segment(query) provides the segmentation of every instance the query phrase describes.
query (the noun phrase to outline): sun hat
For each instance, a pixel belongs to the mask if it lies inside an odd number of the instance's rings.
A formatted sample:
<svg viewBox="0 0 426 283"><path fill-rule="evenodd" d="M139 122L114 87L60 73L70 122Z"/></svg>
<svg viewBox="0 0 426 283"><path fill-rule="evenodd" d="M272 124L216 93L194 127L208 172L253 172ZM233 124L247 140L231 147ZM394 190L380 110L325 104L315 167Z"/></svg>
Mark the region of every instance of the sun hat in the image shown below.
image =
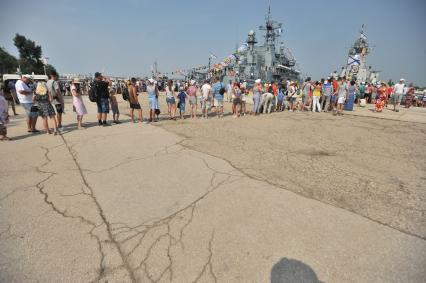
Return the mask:
<svg viewBox="0 0 426 283"><path fill-rule="evenodd" d="M80 79L78 78L74 78L72 82L72 83L76 84L80 84Z"/></svg>
<svg viewBox="0 0 426 283"><path fill-rule="evenodd" d="M401 78L400 81L405 81L405 79L403 78Z"/></svg>
<svg viewBox="0 0 426 283"><path fill-rule="evenodd" d="M256 81L255 79L255 83L261 83L261 79L257 79Z"/></svg>
<svg viewBox="0 0 426 283"><path fill-rule="evenodd" d="M192 80L190 81L191 85L195 85L196 81L194 80Z"/></svg>
<svg viewBox="0 0 426 283"><path fill-rule="evenodd" d="M32 79L32 76L28 74L22 75L23 79L24 78Z"/></svg>

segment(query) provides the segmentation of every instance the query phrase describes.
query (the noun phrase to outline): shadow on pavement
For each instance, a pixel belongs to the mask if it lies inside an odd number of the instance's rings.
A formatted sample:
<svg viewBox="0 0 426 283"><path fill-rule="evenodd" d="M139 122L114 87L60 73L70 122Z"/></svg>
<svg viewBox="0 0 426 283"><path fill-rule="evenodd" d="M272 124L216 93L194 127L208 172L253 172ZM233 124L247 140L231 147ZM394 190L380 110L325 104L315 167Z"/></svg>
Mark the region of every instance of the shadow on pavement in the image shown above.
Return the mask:
<svg viewBox="0 0 426 283"><path fill-rule="evenodd" d="M309 266L302 262L294 259L282 258L279 262L274 265L271 271L271 283L325 283L320 281L317 276L313 269Z"/></svg>

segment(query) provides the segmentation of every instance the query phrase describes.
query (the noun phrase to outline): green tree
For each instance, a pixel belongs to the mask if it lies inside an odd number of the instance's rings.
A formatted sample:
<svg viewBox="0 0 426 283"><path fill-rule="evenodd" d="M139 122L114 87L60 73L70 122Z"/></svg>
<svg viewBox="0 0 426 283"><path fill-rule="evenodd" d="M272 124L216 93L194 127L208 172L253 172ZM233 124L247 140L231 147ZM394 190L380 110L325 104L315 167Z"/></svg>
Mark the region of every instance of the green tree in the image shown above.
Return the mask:
<svg viewBox="0 0 426 283"><path fill-rule="evenodd" d="M0 72L4 74L5 73L16 73L18 65L18 60L13 56L7 52L4 48L0 47Z"/></svg>
<svg viewBox="0 0 426 283"><path fill-rule="evenodd" d="M47 64L46 67L46 74L49 75L54 71L57 73L57 72L54 66L53 66L49 64ZM59 73L58 74L59 76Z"/></svg>
<svg viewBox="0 0 426 283"><path fill-rule="evenodd" d="M21 69L21 73L33 73L40 74L44 73L43 63L41 60L42 53L42 49L40 45L36 45L34 41L27 39L24 35L16 34L14 39L14 43L18 50L19 54L19 62Z"/></svg>

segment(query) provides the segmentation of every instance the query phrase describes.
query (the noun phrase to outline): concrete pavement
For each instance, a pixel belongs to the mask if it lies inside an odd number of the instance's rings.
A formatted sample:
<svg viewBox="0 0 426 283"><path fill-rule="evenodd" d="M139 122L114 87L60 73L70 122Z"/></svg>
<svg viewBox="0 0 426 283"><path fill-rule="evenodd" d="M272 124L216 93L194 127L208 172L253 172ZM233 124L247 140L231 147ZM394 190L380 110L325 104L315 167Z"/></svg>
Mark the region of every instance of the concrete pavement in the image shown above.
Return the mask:
<svg viewBox="0 0 426 283"><path fill-rule="evenodd" d="M36 135L27 137L23 119L16 121L9 133L18 140L0 143L0 154L2 158L0 200L0 282L425 282L426 241L374 222L351 212L307 198L260 180L238 169L225 160L191 148L184 143L185 138L152 125L126 123L105 128L96 126L94 118L94 105L86 101L90 114L87 118L90 123L89 129L78 131L69 126L61 136ZM75 116L70 111L65 117L64 125L74 123Z"/></svg>

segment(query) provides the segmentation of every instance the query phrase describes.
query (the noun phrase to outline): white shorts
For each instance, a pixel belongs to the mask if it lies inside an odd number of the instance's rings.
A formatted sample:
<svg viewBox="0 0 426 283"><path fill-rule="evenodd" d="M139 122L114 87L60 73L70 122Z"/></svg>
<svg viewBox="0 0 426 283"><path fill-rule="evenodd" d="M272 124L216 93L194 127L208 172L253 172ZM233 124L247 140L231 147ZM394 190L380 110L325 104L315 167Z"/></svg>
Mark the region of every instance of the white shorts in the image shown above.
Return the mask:
<svg viewBox="0 0 426 283"><path fill-rule="evenodd" d="M345 102L345 98L343 97L339 97L338 100L338 104L343 104Z"/></svg>
<svg viewBox="0 0 426 283"><path fill-rule="evenodd" d="M217 107L223 107L223 100L220 100L214 99L214 106Z"/></svg>

